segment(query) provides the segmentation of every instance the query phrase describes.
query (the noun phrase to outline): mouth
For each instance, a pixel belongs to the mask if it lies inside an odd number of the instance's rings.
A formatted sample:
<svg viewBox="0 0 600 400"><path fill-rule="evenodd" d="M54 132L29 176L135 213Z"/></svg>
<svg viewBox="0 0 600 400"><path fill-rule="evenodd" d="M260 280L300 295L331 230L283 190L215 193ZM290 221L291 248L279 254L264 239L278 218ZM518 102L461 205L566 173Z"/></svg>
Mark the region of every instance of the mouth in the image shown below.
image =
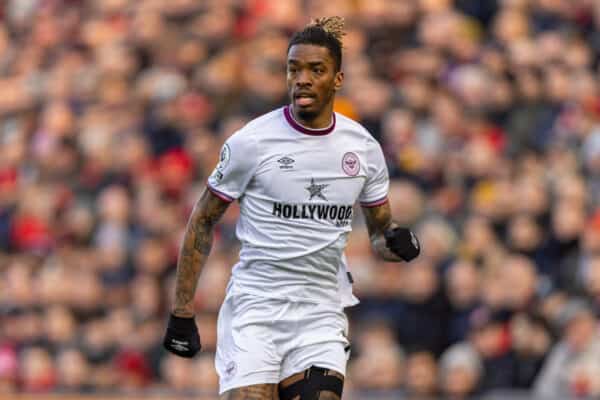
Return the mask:
<svg viewBox="0 0 600 400"><path fill-rule="evenodd" d="M297 105L304 107L311 105L316 101L316 97L314 94L306 92L302 92L294 95L294 99Z"/></svg>

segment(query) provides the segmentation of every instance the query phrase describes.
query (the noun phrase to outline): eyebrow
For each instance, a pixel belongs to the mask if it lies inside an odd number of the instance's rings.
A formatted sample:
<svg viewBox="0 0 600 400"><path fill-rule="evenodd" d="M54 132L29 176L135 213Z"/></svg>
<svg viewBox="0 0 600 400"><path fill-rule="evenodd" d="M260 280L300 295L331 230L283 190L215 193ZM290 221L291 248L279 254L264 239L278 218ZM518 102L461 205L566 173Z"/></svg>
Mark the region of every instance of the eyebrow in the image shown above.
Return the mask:
<svg viewBox="0 0 600 400"><path fill-rule="evenodd" d="M310 66L321 66L321 65L325 66L327 64L323 61L310 61L305 64L308 64ZM294 59L289 59L287 63L290 64L302 64L302 62L298 60Z"/></svg>

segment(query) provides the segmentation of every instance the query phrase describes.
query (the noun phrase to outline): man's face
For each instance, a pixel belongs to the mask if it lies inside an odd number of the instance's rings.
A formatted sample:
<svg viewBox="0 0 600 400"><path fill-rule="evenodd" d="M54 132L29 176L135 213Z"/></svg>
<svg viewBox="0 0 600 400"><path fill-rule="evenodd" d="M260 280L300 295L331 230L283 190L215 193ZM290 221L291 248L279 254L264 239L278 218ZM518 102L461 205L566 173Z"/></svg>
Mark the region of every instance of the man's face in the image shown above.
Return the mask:
<svg viewBox="0 0 600 400"><path fill-rule="evenodd" d="M571 349L575 351L583 351L595 336L597 320L592 314L586 312L582 312L581 315L576 316L573 320L568 323L566 329L564 336Z"/></svg>
<svg viewBox="0 0 600 400"><path fill-rule="evenodd" d="M289 49L287 60L287 83L288 91L295 115L302 119L309 120L313 119L320 115L333 100L335 92L340 89L343 77L342 72L336 72L335 63L327 47L308 44L296 44Z"/></svg>

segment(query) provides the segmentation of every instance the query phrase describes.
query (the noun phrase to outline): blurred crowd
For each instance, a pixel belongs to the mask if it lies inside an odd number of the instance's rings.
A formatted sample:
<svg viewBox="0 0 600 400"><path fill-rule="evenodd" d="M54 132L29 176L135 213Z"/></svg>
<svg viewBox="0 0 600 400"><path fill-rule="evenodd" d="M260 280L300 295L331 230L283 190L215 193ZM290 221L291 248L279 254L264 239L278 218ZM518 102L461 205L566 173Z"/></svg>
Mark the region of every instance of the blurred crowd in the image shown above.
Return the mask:
<svg viewBox="0 0 600 400"><path fill-rule="evenodd" d="M344 87L336 100L336 110L361 122L382 144L392 179L389 197L396 221L416 228L424 253L410 265L380 262L371 252L363 220L357 216L347 251L360 305L349 309L353 347L347 380L348 392L402 393L412 400L443 396L457 400L503 388L521 388L543 396L600 396L600 95L600 3L592 0L8 0L0 3L0 393L31 392L215 393L218 384L213 364L217 314L238 246L234 233L238 210L233 204L219 225L211 257L202 275L195 300L204 351L192 361L165 354L160 345L174 291L174 270L186 220L218 158L219 148L226 138L249 120L286 103L285 60L289 35L316 16L341 15L347 19L347 34L344 39Z"/></svg>

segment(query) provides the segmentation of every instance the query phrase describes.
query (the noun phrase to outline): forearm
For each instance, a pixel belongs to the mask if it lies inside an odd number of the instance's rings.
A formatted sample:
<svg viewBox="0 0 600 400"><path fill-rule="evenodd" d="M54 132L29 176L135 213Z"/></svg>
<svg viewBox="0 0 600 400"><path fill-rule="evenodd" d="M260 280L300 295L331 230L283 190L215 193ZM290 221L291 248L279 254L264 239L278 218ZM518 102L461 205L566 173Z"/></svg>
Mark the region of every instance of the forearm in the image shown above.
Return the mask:
<svg viewBox="0 0 600 400"><path fill-rule="evenodd" d="M371 236L371 246L375 252L382 258L386 261L402 261L402 259L395 254L386 246L385 241L385 237L383 236L383 232L379 232Z"/></svg>
<svg viewBox="0 0 600 400"><path fill-rule="evenodd" d="M371 245L375 252L385 260L393 262L404 261L409 262L420 254L420 246L417 238L410 230L393 221L391 217L391 212L388 202L375 207L369 207L363 208L365 215Z"/></svg>
<svg viewBox="0 0 600 400"><path fill-rule="evenodd" d="M370 240L372 249L383 259L386 261L394 262L403 261L400 257L392 252L386 245L386 240L384 236L383 232L388 229L392 229L398 225L397 223L390 221L391 222L382 228L384 229L377 231L370 235Z"/></svg>
<svg viewBox="0 0 600 400"><path fill-rule="evenodd" d="M402 260L387 247L384 232L399 225L392 220L389 203L386 203L380 206L371 208L365 208L364 211L372 249L382 258L387 261L400 261Z"/></svg>
<svg viewBox="0 0 600 400"><path fill-rule="evenodd" d="M185 233L178 260L176 276L176 282L175 305L173 312L174 315L182 317L190 317L194 315L193 304L193 300L199 276L210 252L212 244L212 227L202 221L197 221L192 214Z"/></svg>
<svg viewBox="0 0 600 400"><path fill-rule="evenodd" d="M187 225L177 264L175 298L173 314L180 317L190 317L194 315L193 300L199 277L209 255L212 245L214 227L227 207L206 190L194 208Z"/></svg>

